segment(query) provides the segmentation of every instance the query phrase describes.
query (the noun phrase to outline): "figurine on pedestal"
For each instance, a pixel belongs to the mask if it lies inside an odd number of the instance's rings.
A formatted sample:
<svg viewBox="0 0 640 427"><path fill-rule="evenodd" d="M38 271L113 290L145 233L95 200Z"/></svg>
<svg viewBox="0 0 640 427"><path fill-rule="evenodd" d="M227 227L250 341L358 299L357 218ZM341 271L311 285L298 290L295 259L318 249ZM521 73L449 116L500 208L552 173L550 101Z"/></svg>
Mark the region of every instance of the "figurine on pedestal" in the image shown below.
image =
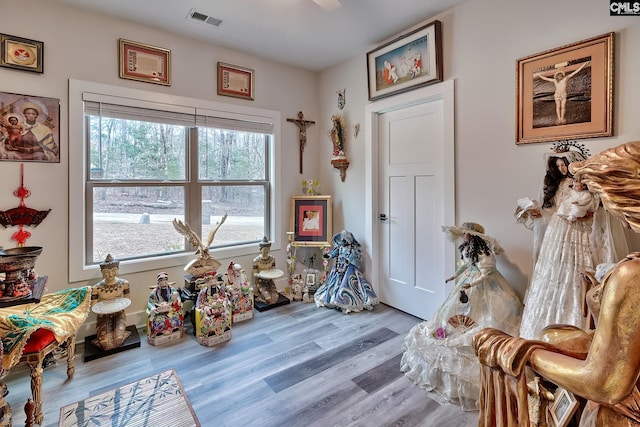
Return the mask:
<svg viewBox="0 0 640 427"><path fill-rule="evenodd" d="M147 317L147 336L149 344L153 345L162 344L169 341L179 340L183 335L184 314L182 308L183 305L177 289L172 286L176 282L168 282L168 273L162 272L157 275L157 285L152 287L152 291L150 292L146 311Z"/></svg>
<svg viewBox="0 0 640 427"><path fill-rule="evenodd" d="M275 283L273 279L275 279L284 275L283 271L275 268L276 264L275 258L270 253L271 243L265 236L259 244L261 254L254 258L252 272L254 282L256 308L261 311L281 305L289 303L289 299L279 294Z"/></svg>
<svg viewBox="0 0 640 427"><path fill-rule="evenodd" d="M232 262L229 265L227 274L225 275L227 292L231 305L232 313L233 317L232 321L233 323L253 318L253 290L248 282L247 278L240 264Z"/></svg>
<svg viewBox="0 0 640 427"><path fill-rule="evenodd" d="M345 146L347 134L346 131L346 126L344 118L341 114L334 114L331 119L333 125L329 132L329 136L333 146L331 164L340 171L341 182L344 182L346 177L346 170L349 166L349 162L346 157L345 152Z"/></svg>
<svg viewBox="0 0 640 427"><path fill-rule="evenodd" d="M92 287L92 311L97 314L96 328L97 334L93 344L105 350L110 350L121 346L131 333L127 329L127 323L125 309L132 303L128 297L130 290L128 281L118 277L119 261L115 260L109 253L104 262L100 264L103 279Z"/></svg>
<svg viewBox="0 0 640 427"><path fill-rule="evenodd" d="M182 221L177 218L173 220L173 225L176 231L185 236L194 247L198 248L196 252L197 258L189 262L184 268L185 271L194 277L198 278L218 269L221 265L220 262L213 258L209 252L216 233L219 228L227 219L227 215L225 212L220 221L209 231L207 238L204 242L199 238L191 228L188 223Z"/></svg>
<svg viewBox="0 0 640 427"><path fill-rule="evenodd" d="M195 335L198 342L203 345L207 346L211 346L231 339L231 332L232 320L231 305L227 296L225 285L221 275L212 272L197 280L196 284L201 288L197 300L195 308Z"/></svg>

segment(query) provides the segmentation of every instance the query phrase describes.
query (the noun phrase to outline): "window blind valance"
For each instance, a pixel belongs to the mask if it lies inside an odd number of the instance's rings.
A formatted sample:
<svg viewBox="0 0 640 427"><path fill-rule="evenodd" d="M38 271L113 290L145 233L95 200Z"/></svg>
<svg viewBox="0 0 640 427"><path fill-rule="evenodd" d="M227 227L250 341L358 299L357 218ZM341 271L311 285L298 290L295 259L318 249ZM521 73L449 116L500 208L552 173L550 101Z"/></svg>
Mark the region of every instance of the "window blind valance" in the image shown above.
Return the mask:
<svg viewBox="0 0 640 427"><path fill-rule="evenodd" d="M99 94L83 92L84 114L106 117L178 125L190 127L195 126L259 133L273 133L273 123L265 117L229 113L217 112L193 107L151 102Z"/></svg>

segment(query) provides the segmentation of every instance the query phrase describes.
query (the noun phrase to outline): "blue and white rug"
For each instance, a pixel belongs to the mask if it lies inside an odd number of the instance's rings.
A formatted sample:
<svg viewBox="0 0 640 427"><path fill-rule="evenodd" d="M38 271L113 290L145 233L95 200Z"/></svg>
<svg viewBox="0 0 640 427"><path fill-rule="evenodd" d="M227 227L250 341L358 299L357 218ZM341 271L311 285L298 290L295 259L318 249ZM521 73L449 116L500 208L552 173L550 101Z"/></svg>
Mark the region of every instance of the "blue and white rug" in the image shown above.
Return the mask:
<svg viewBox="0 0 640 427"><path fill-rule="evenodd" d="M186 427L200 427L200 423L197 418L174 369L170 369L165 371L69 405L62 407L60 412L59 427L70 427L83 426L100 427L104 426L115 427L136 427L141 426L155 427L159 426Z"/></svg>

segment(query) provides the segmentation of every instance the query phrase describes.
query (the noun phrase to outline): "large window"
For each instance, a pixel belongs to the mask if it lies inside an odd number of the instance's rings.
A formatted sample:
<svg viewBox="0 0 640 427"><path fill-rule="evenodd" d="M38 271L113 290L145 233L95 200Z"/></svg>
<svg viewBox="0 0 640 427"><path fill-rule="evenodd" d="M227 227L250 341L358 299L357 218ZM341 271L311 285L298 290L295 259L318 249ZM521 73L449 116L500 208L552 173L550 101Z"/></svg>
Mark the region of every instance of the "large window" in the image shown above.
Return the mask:
<svg viewBox="0 0 640 427"><path fill-rule="evenodd" d="M186 221L203 240L225 213L229 216L214 238L212 250L219 250L219 257L234 253L255 252L255 246L263 237L275 235L273 215L275 177L274 170L275 125L277 115L256 115L254 111L226 111L213 104L195 100L181 99L179 104L153 101L157 94L127 92L127 96L120 96L117 88L101 87L101 92L87 89L88 83L70 81L70 123L80 110L82 117L82 166L75 164L73 149L70 153L71 170L82 177L84 200L82 204L82 239L70 239L70 280L85 278L83 273L90 270L103 261L108 253L129 265L128 271L143 270L148 263L162 259L163 266L180 265L188 254L192 259L194 248L173 228L174 217ZM70 190L70 227L76 228L79 223L73 219L77 199ZM70 188L77 185L71 177Z"/></svg>

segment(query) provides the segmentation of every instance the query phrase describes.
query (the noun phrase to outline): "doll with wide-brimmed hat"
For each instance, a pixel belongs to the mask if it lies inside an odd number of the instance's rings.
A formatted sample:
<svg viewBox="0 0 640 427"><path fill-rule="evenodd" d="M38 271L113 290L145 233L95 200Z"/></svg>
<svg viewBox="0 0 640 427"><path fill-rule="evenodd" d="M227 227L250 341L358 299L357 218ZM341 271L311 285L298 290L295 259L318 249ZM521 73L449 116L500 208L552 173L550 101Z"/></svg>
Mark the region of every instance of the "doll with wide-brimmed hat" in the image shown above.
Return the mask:
<svg viewBox="0 0 640 427"><path fill-rule="evenodd" d="M463 410L476 410L476 403L479 397L480 368L473 350L473 337L481 328L492 327L516 333L519 329L522 306L520 298L496 267L496 255L504 251L497 240L487 235L483 226L476 222L465 222L458 226L442 226L443 230L452 241L459 242L460 257L455 274L445 279L445 283L455 281L453 288L446 299L432 318L414 326L404 340L401 370L415 383L428 391L438 393L438 398L462 405Z"/></svg>

